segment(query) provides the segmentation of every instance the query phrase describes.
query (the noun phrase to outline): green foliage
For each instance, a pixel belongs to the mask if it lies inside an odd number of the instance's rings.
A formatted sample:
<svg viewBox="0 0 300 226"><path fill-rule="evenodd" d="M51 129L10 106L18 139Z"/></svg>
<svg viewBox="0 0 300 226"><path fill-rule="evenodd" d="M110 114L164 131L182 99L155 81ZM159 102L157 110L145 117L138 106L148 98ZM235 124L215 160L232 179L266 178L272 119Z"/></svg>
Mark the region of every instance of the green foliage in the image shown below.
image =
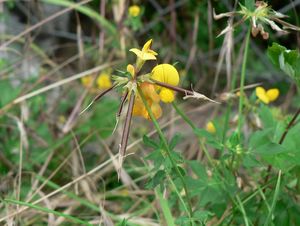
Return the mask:
<svg viewBox="0 0 300 226"><path fill-rule="evenodd" d="M270 34L270 40L275 41L266 53L256 50L265 48L265 40L252 37L250 28L245 38L246 24L238 18L233 18L234 32L225 39L215 37L229 24L227 20L215 21L210 6L219 14L234 9L227 1L130 1L102 1L44 0L33 4L10 0L4 2L0 20L3 34L1 36L0 79L0 192L1 196L0 215L0 223L5 222L22 225L45 225L52 221L56 224L63 219L62 225L81 225L102 224L106 221L119 226L138 226L148 224L175 226L228 225L254 225L295 226L300 225L300 210L298 198L300 193L300 120L294 113L300 106L300 96L293 93L289 81L276 78L266 60L268 56L274 66L290 76L300 89L300 55L289 39ZM161 104L164 112L158 121L151 113L151 97L143 101L151 120L133 118L123 168L119 173L116 158L123 131L119 126L113 133L123 88L119 87L94 103L84 114L78 114L100 91L96 89L97 79L93 87L88 87L78 81L56 86L51 90L31 97L20 103L13 102L16 98L47 87L69 76L116 59L121 63L109 69L121 77L131 80L132 76L125 69L131 58L127 50L151 38L155 40L153 49L171 64L182 70L179 86L199 90L220 102L220 105L209 104L188 98L181 107L181 99L186 93L176 95L177 101L172 103L176 114L169 114L171 105ZM70 10L70 19L65 30L44 29L47 20L39 24L39 16L44 16L44 6L59 6L56 10ZM251 83L259 83L268 90L275 87L281 91L278 100L265 105L257 96ZM31 58L38 62L40 70L36 70L37 75L24 80L20 73L35 66L28 63ZM24 32L17 26L13 28L14 36L6 31L6 23L14 20L16 15ZM134 17L129 15L128 6L140 3L141 14ZM245 0L241 2L251 13L255 10L255 0ZM216 91L211 93L214 76L219 71L220 75ZM128 105L126 100L119 121L120 127L124 122ZM160 61L145 62L145 67L138 74L142 74ZM216 131L208 131L204 125L210 121L214 123ZM49 47L41 43L48 38L56 44ZM63 128L70 119L72 125L67 133ZM295 23L297 18L289 11L290 21ZM223 55L225 60L231 56L230 62L218 62ZM37 15L31 7L41 6ZM230 91L226 85L230 82L235 89ZM245 89L237 86L238 80ZM106 6L103 16L101 6ZM292 96L289 104L287 93ZM15 213L18 208L23 213ZM227 69L230 76L226 78Z"/></svg>
<svg viewBox="0 0 300 226"><path fill-rule="evenodd" d="M285 47L280 45L277 43L273 43L271 47L268 48L268 55L272 62L276 67L280 69L293 79L296 83L299 89L300 87L300 55L298 50L290 50Z"/></svg>

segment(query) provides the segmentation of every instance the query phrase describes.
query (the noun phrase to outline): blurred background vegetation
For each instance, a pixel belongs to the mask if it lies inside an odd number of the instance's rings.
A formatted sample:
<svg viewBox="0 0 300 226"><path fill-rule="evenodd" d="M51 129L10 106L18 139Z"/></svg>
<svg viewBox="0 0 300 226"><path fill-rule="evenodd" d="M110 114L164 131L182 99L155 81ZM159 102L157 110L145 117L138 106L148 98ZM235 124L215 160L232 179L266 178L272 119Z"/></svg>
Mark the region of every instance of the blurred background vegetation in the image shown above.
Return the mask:
<svg viewBox="0 0 300 226"><path fill-rule="evenodd" d="M98 225L166 225L161 218L153 189L147 190L145 186L151 173L144 157L152 151L142 143L143 134L154 135L152 122L139 118L134 118L129 140L128 155L124 163L124 174L119 182L113 158L117 151L122 132L122 125L112 134L116 121L115 117L120 99L119 93L112 92L95 104L83 114L79 114L101 90L97 77L103 73L111 75L125 69L127 64L135 60L134 55L127 50L134 47L139 48L149 39L153 39L153 49L159 53L158 63L175 63L181 79L181 86L197 90L211 98L219 98L222 93L229 92L233 73L240 74L244 39L247 29L246 24L236 28L233 34L231 50L223 45L224 36L217 37L227 24L226 20L213 20L213 8L217 14L235 10L238 6L236 1L224 0L215 1L179 0L143 0L138 1L116 0L86 0L82 1L60 0L8 0L0 2L0 187L3 198L23 200L25 204L0 202L0 217L4 226L13 222L17 225L84 225L79 219ZM300 97L296 93L296 87L287 76L273 66L266 53L267 47L275 41L290 49L298 49L300 42L299 33L293 31L285 36L269 29L270 37L267 41L256 37L251 39L247 71L246 85L260 83L266 88L279 88L280 98L274 105L284 113L293 112L300 104ZM182 138L177 147L186 160L203 160L203 153L197 139L186 123L179 119L171 106L164 106L165 113L159 121L169 139L179 132ZM218 117L217 127L221 128L220 123L225 105L216 106L195 100L182 101L182 95L177 94L178 103L198 128L204 128L207 122ZM228 200L222 196L220 187L207 187L206 200L202 199L199 209L211 209L200 214L203 221L215 218L222 219ZM300 1L274 1L269 2L275 10L289 16L286 21L299 26ZM293 205L290 220L278 225L299 225L300 206ZM32 207L19 214L7 217L21 208L42 198L38 205L46 207L46 211ZM170 196L170 206L175 215L181 216L182 208L175 205L177 201ZM220 225L243 225L240 215L232 211L239 216L230 222L225 221ZM135 4L141 9L137 16L130 15L128 8ZM203 166L191 163L198 175L205 174ZM75 179L94 169L97 171L77 182ZM67 184L67 188L49 197L45 196ZM278 208L283 210L288 206L289 198L285 199ZM222 51L229 51L230 61L227 54L222 62ZM150 70L155 64L151 62L145 67ZM75 220L61 214L76 216ZM299 200L299 193L295 193L295 199ZM246 92L251 96L253 88ZM209 225L218 225L215 220ZM255 217L255 210L249 212ZM234 175L230 175L229 179L234 180ZM48 212L55 209L58 213ZM130 219L127 223L122 219Z"/></svg>

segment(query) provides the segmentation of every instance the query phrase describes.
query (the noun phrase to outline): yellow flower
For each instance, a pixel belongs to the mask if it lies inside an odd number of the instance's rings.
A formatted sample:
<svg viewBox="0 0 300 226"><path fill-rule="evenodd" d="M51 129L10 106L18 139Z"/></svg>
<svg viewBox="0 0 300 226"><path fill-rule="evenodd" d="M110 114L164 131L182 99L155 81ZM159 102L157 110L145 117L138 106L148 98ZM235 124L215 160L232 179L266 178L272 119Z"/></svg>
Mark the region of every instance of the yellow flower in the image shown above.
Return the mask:
<svg viewBox="0 0 300 226"><path fill-rule="evenodd" d="M169 64L160 64L155 67L154 67L152 71L151 78L157 81L165 83L173 86L177 86L179 83L179 76L178 72L175 67ZM174 101L175 97L174 93L172 90L165 88L161 88L158 86L156 86L157 90L161 90L160 91L159 95L161 100L166 103L170 103Z"/></svg>
<svg viewBox="0 0 300 226"><path fill-rule="evenodd" d="M136 54L136 55L139 59L143 61L150 60L156 60L156 57L154 57L158 54L155 51L151 50L152 39L149 39L144 45L142 49L143 50L136 49L138 48L133 48L128 51L130 51Z"/></svg>
<svg viewBox="0 0 300 226"><path fill-rule="evenodd" d="M169 103L173 102L175 98L174 91L171 90L166 88L162 88L159 94L161 101L166 102L164 103Z"/></svg>
<svg viewBox="0 0 300 226"><path fill-rule="evenodd" d="M93 76L92 75L89 75L85 76L81 78L81 82L84 87L88 88L92 86L93 78Z"/></svg>
<svg viewBox="0 0 300 226"><path fill-rule="evenodd" d="M127 66L127 72L129 72L133 78L135 75L135 69L133 65L129 64Z"/></svg>
<svg viewBox="0 0 300 226"><path fill-rule="evenodd" d="M157 81L169 84L170 85L177 86L179 83L179 76L178 72L175 67L169 64L159 64L153 68L151 78Z"/></svg>
<svg viewBox="0 0 300 226"><path fill-rule="evenodd" d="M279 94L279 90L275 88L267 90L267 91L262 87L257 87L256 90L256 95L263 103L268 104L271 102L275 101L278 98Z"/></svg>
<svg viewBox="0 0 300 226"><path fill-rule="evenodd" d="M107 73L105 72L103 72L98 76L97 81L97 85L99 89L107 89L111 87L112 87L112 81L111 83L110 75Z"/></svg>
<svg viewBox="0 0 300 226"><path fill-rule="evenodd" d="M214 125L210 120L206 125L206 129L209 133L213 133L212 134L216 132L216 129Z"/></svg>
<svg viewBox="0 0 300 226"><path fill-rule="evenodd" d="M141 9L140 8L138 5L134 5L130 6L128 11L130 16L135 17L137 17L140 13Z"/></svg>
<svg viewBox="0 0 300 226"><path fill-rule="evenodd" d="M156 119L162 116L162 110L159 104L160 100L160 96L156 93L154 85L150 83L142 83L140 86L143 91L144 96L145 95L147 102L151 109ZM150 119L149 115L143 102L140 96L138 94L135 99L135 101L133 109L133 115L136 116L141 116L147 119Z"/></svg>

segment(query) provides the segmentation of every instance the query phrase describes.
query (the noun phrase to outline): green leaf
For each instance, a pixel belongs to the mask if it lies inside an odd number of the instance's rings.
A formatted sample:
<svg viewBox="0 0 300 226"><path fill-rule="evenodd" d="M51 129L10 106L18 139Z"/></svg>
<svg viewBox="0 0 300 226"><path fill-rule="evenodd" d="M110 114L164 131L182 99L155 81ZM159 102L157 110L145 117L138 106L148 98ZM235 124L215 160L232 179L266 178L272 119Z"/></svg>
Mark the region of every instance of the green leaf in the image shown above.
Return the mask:
<svg viewBox="0 0 300 226"><path fill-rule="evenodd" d="M1 80L0 83L0 88L1 92L0 99L0 107L2 107L4 106L10 102L14 99L16 98L20 91L20 86L18 87L13 87L11 84L9 80Z"/></svg>
<svg viewBox="0 0 300 226"><path fill-rule="evenodd" d="M156 187L158 185L163 183L166 177L166 172L164 170L160 170L158 171L157 171L153 177L149 181L145 186L147 189L152 189Z"/></svg>
<svg viewBox="0 0 300 226"><path fill-rule="evenodd" d="M259 110L258 115L259 113L259 118L261 119L264 126L264 128L270 128L275 126L276 124L276 122L271 111L270 112L270 108L264 105L262 105Z"/></svg>
<svg viewBox="0 0 300 226"><path fill-rule="evenodd" d="M179 142L182 138L182 134L181 136L179 133L176 133L171 140L169 146L172 151Z"/></svg>
<svg viewBox="0 0 300 226"><path fill-rule="evenodd" d="M190 167L191 167L194 173L202 180L206 181L208 177L207 176L207 172L204 166L199 162L195 160L188 162Z"/></svg>
<svg viewBox="0 0 300 226"><path fill-rule="evenodd" d="M204 129L198 129L198 128L194 130L194 133L200 138L206 138L207 144L208 144L218 150L222 150L223 149L223 145L222 142L219 141L216 136L215 136L208 132Z"/></svg>
<svg viewBox="0 0 300 226"><path fill-rule="evenodd" d="M270 142L272 135L273 129L271 128L267 128L269 129L266 129L254 132L251 136L249 142L249 146L254 149L262 146Z"/></svg>
<svg viewBox="0 0 300 226"><path fill-rule="evenodd" d="M143 137L143 141L145 145L151 148L157 149L159 146L155 140L148 137L149 136L144 135Z"/></svg>
<svg viewBox="0 0 300 226"><path fill-rule="evenodd" d="M267 53L272 62L276 67L280 69L293 79L296 83L299 89L300 87L300 56L299 51L295 50L291 50L287 49L283 46L282 46L277 43L273 43L271 47L268 48L268 53Z"/></svg>
<svg viewBox="0 0 300 226"><path fill-rule="evenodd" d="M246 8L251 11L254 11L255 7L254 2L254 0L245 0L244 2L246 3L244 3Z"/></svg>
<svg viewBox="0 0 300 226"><path fill-rule="evenodd" d="M159 149L157 149L153 151L145 157L145 160L152 160L154 164L154 170L159 169L159 168L165 160L165 157L161 154L161 150Z"/></svg>
<svg viewBox="0 0 300 226"><path fill-rule="evenodd" d="M270 155L274 156L274 155L287 152L287 149L282 145L275 143L270 142L263 145L259 146L253 150L255 151L253 152L259 153L261 155L265 156Z"/></svg>

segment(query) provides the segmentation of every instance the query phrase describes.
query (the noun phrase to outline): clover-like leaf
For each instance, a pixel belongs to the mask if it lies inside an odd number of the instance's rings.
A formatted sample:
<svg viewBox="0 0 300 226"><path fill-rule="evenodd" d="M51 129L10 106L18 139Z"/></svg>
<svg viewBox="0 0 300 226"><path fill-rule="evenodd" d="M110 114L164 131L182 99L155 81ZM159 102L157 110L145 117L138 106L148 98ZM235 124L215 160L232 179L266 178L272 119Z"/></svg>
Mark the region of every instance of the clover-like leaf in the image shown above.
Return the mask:
<svg viewBox="0 0 300 226"><path fill-rule="evenodd" d="M273 43L271 47L268 48L268 55L272 62L276 67L280 69L293 79L296 83L299 89L300 87L300 55L298 51L296 50L290 50L282 46L277 43Z"/></svg>

